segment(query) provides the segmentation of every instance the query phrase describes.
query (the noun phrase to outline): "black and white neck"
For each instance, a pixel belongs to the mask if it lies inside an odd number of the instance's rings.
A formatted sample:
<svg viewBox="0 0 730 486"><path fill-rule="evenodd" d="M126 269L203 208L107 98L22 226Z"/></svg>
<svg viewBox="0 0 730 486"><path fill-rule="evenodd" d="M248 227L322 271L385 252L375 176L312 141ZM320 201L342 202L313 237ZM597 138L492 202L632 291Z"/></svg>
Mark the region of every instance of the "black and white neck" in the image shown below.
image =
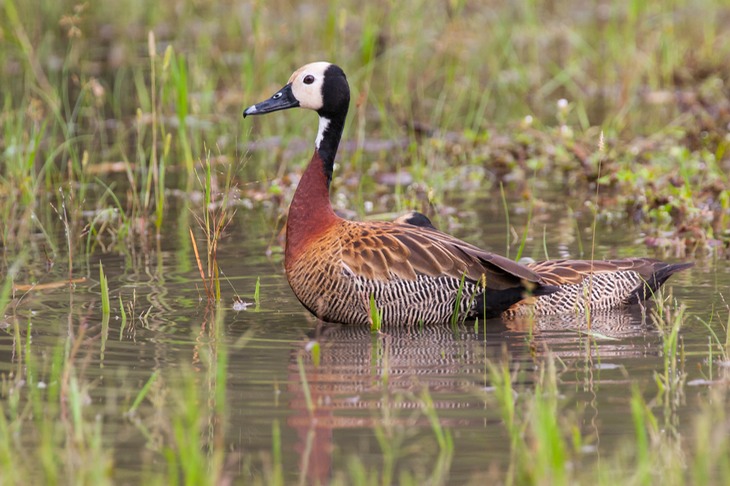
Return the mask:
<svg viewBox="0 0 730 486"><path fill-rule="evenodd" d="M327 177L328 187L332 178L334 163L343 131L346 118L347 110L342 113L334 116L320 114L318 131L315 143L315 148L319 156L323 163L323 169Z"/></svg>
<svg viewBox="0 0 730 486"><path fill-rule="evenodd" d="M310 106L319 114L319 124L317 136L315 140L315 148L323 162L323 168L327 177L328 185L331 180L334 163L344 128L349 107L350 95L349 86L344 73L338 66L328 63L315 63L305 66L305 72L322 72L321 77L322 81L319 92L319 100L314 96ZM305 83L309 80L306 75L303 79ZM316 75L314 84L318 84Z"/></svg>

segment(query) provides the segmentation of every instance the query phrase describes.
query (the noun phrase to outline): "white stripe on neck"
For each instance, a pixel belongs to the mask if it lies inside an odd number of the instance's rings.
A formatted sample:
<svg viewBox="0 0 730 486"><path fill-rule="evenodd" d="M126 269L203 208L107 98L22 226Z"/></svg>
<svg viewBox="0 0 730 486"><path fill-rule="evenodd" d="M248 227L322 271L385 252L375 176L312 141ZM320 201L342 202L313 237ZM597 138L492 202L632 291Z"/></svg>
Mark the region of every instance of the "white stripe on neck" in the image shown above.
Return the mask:
<svg viewBox="0 0 730 486"><path fill-rule="evenodd" d="M315 146L317 150L319 150L321 141L322 141L324 134L328 127L330 123L330 119L320 116L319 120L319 124L318 133L315 142Z"/></svg>

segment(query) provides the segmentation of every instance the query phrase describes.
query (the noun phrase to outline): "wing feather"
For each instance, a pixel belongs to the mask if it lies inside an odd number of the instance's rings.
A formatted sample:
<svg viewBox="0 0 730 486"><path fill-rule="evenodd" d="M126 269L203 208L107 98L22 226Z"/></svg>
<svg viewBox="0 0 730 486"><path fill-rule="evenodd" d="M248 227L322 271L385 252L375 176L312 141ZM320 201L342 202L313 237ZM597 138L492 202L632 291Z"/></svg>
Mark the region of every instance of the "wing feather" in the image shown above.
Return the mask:
<svg viewBox="0 0 730 486"><path fill-rule="evenodd" d="M658 260L647 258L627 258L629 259L611 260L552 260L532 263L525 265L541 276L545 282L552 285L578 284L590 274L609 273L628 271L638 272L645 279L650 278L655 272L657 265L664 265Z"/></svg>
<svg viewBox="0 0 730 486"><path fill-rule="evenodd" d="M490 253L430 227L423 227L406 224L383 222L359 222L343 221L337 233L343 235L340 240L342 247L341 255L343 262L357 274L380 280L388 280L394 275L402 279L415 280L420 275L437 276L441 275L459 279L464 275L472 281L478 281L485 275L488 289L504 289L523 285L527 283L542 284L540 275L526 267L506 258Z"/></svg>

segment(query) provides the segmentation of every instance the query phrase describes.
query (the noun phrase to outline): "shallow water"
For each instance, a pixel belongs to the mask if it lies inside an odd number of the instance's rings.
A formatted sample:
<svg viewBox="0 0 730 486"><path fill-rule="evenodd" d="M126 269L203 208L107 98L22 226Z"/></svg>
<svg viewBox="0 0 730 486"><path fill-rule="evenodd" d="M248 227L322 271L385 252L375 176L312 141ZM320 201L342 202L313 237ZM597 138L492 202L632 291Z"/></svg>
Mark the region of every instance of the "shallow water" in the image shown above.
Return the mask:
<svg viewBox="0 0 730 486"><path fill-rule="evenodd" d="M206 363L222 344L228 350L225 435L226 469L234 478L262 478L272 460L275 429L281 432L281 463L286 481L324 482L351 472L351 457L376 470L382 469L385 445L395 447L395 479L401 471L454 484L491 477L503 477L510 460L509 438L493 399L487 363L509 363L519 394L531 389L535 366L549 355L557 357L562 413L578 415L582 433L592 438L581 458L589 465L632 439L635 428L630 418L631 383L638 384L647 400L658 394L654 374L663 371L662 340L646 309L638 307L594 316L590 330L579 317L527 322L468 323L457 328L393 329L373 335L367 329L318 324L292 295L284 275L275 217L263 210L239 210L220 247L219 261L226 278L221 289L226 310L217 324L205 302L186 227L196 222L183 216L162 231L167 236L148 250L122 255L95 255L76 272L88 278L73 289L30 291L16 310L21 330L30 325L33 346L42 357L67 336L86 333L77 355L85 378L90 381L89 404L103 420L105 438L114 449L115 477L133 485L144 473L165 467L158 446L168 432L163 419L155 416L154 393L147 397L133 416L126 413L145 382L159 369L160 394L180 380L179 370L190 371L202 389L202 399L211 399L217 385ZM726 306L720 295L730 284L730 267L726 261L708 258L669 280L673 296L688 307L682 332L687 390L672 412L680 433L689 431L695 396L706 389L702 368L708 348L708 331L698 318L710 321L712 309ZM565 201L557 194L546 193L552 209L533 221L538 235L528 242L526 254L536 258L565 256L580 257L578 239L589 249L591 219L580 211L568 218L566 206L581 209L582 201ZM449 202L462 210L459 227L449 228L446 219L434 222L472 242L504 254L507 231L499 203L480 197ZM600 224L595 253L600 258L649 254L637 232L623 224L613 228ZM0 361L3 373L12 371L18 361L18 344L10 330L0 336ZM113 310L108 326L101 320L98 261L108 276ZM431 399L438 423L451 434L454 444L453 454L441 451L425 404ZM261 280L261 305L237 312L231 308L235 293L251 303L257 278ZM519 232L526 217L515 203L511 222ZM120 297L130 315L123 329L119 307ZM64 271L54 267L46 280L63 279ZM320 356L317 364L312 343L319 345Z"/></svg>

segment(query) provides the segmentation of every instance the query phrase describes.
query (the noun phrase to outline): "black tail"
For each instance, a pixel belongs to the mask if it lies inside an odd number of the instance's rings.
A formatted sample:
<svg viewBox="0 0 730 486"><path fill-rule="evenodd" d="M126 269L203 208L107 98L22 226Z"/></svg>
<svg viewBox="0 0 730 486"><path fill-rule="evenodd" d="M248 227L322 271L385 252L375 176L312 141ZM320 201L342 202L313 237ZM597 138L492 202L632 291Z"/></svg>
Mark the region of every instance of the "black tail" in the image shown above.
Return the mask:
<svg viewBox="0 0 730 486"><path fill-rule="evenodd" d="M657 262L653 268L653 273L645 278L645 285L639 287L629 296L628 303L634 304L652 297L670 276L678 272L694 266L694 262L677 263L673 264L662 262Z"/></svg>
<svg viewBox="0 0 730 486"><path fill-rule="evenodd" d="M539 285L530 292L523 287L517 287L501 290L494 290L486 289L485 296L477 296L475 311L481 316L488 318L498 317L506 310L514 304L529 296L536 296L547 295L560 290L560 287L549 285Z"/></svg>

